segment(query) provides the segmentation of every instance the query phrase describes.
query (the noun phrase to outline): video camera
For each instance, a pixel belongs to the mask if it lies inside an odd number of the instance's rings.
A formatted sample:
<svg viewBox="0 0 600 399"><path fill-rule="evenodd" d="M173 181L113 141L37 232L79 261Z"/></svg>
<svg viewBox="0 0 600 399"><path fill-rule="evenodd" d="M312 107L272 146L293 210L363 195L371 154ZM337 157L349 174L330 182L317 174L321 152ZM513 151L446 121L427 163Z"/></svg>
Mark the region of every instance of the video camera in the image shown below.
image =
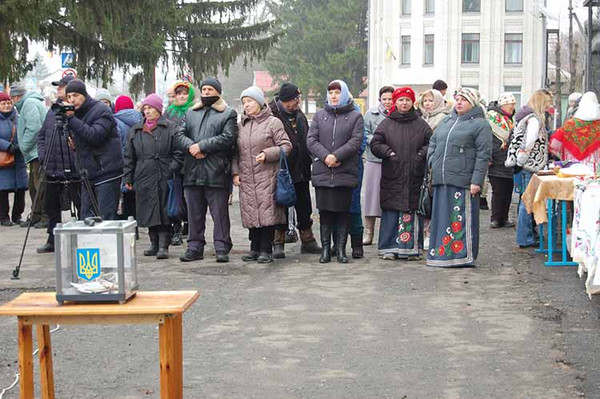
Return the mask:
<svg viewBox="0 0 600 399"><path fill-rule="evenodd" d="M51 110L57 114L61 114L64 115L68 112L71 111L75 111L75 109L74 105L68 104L63 104L62 102L58 102L53 104L52 103Z"/></svg>

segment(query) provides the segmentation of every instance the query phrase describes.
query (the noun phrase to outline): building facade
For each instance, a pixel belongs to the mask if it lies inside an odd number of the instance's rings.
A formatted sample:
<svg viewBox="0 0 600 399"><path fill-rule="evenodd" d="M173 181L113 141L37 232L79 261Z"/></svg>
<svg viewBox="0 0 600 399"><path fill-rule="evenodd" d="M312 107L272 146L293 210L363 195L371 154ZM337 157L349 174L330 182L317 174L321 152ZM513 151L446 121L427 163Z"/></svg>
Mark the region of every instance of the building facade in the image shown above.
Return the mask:
<svg viewBox="0 0 600 399"><path fill-rule="evenodd" d="M544 22L534 0L369 0L369 106L375 106L377 102L379 88L384 85L409 85L419 92L429 88L436 79L447 81L450 93L461 86L478 88L485 100L494 100L504 91L513 92L519 102L524 101L536 90L543 86L545 41Z"/></svg>

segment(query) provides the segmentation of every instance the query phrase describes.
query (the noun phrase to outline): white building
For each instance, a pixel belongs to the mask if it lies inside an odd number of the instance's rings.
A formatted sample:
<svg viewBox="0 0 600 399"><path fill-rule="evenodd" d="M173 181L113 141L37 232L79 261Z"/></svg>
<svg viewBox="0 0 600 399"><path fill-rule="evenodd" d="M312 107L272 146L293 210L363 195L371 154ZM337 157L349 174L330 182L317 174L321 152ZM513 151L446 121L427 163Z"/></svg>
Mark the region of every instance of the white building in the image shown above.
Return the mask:
<svg viewBox="0 0 600 399"><path fill-rule="evenodd" d="M537 89L543 86L544 58L544 22L534 0L369 0L370 11L369 32L369 105L374 106L377 102L379 88L384 85L411 85L418 93L430 87L435 80L442 79L448 84L450 93L459 86L478 88L486 100L496 99L503 91L513 92L518 100L525 100Z"/></svg>

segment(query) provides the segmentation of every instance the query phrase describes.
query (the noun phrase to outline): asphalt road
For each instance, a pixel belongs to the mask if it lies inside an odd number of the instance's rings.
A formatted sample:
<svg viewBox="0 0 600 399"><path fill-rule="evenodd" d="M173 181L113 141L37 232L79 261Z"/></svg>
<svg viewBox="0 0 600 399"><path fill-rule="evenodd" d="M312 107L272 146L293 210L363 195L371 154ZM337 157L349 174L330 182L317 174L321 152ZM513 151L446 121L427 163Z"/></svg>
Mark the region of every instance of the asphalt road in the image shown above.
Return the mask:
<svg viewBox="0 0 600 399"><path fill-rule="evenodd" d="M230 264L217 264L209 247L206 260L184 265L177 258L185 247L171 247L171 259L164 261L139 257L141 290L199 290L202 296L184 317L184 398L600 398L600 366L598 358L600 319L599 298L589 299L575 268L544 268L544 257L514 245L514 229L488 229L489 211L481 211L482 235L478 268L447 270L424 267L424 262L384 261L377 258L375 246L368 247L366 259L341 266L335 262L321 266L316 255L299 255L299 243L287 246L288 258L268 266L242 263L241 256L248 249L247 232L241 228L237 200L231 208L235 246ZM52 335L57 398L159 398L158 329L151 325L133 326L63 326ZM19 281L9 280L18 259L26 228L1 227L2 256L0 268L0 301L7 301L28 290L53 291L55 284L53 255L36 255L34 249L45 241L45 232L33 230ZM11 384L17 369L17 326L14 318L0 318L0 389ZM149 241L144 233L137 246L140 254ZM5 394L4 398L18 398L17 387Z"/></svg>

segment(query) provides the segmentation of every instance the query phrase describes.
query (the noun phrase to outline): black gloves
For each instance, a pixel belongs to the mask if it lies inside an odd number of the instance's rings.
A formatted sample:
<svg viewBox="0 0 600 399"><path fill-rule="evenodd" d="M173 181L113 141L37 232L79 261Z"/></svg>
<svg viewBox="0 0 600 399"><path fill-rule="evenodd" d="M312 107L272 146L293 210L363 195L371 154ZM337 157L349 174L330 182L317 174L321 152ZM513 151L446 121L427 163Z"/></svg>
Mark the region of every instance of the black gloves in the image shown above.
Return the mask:
<svg viewBox="0 0 600 399"><path fill-rule="evenodd" d="M11 154L15 154L19 149L18 145L15 143L11 143L7 149L7 152Z"/></svg>

